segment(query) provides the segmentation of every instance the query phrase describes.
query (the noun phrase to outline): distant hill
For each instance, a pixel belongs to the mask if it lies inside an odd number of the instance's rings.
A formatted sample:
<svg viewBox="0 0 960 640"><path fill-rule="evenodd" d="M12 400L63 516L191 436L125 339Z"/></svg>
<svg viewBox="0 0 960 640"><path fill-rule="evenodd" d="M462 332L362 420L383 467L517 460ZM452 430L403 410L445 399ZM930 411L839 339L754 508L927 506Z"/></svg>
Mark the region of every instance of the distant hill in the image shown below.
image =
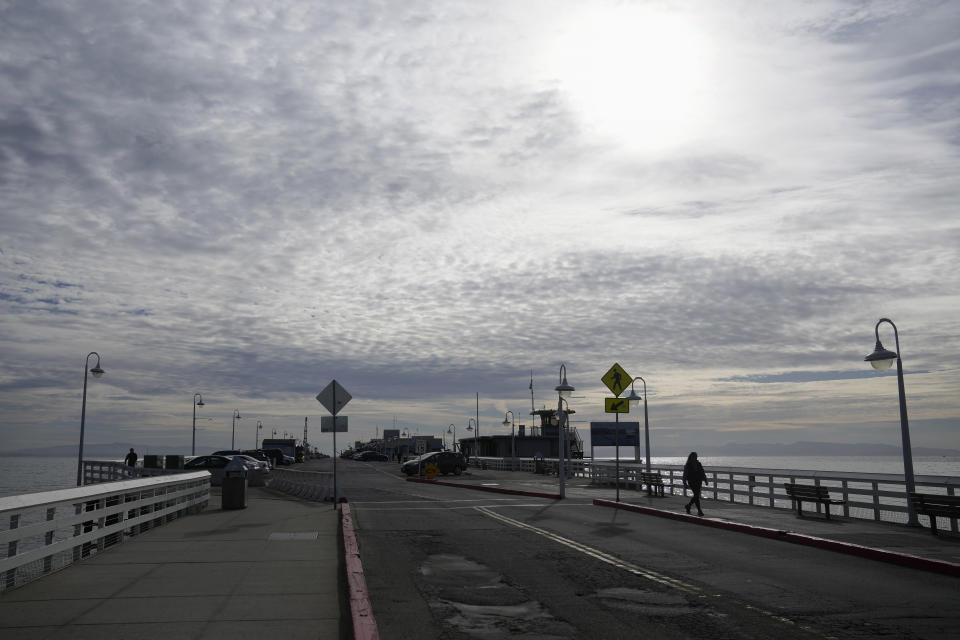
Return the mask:
<svg viewBox="0 0 960 640"><path fill-rule="evenodd" d="M177 454L181 452L176 450L171 451L158 447L147 447L130 443L112 443L108 444L84 444L84 458L90 459L95 458L122 460L131 447L141 456L145 453ZM29 448L13 451L0 451L0 456L6 456L65 457L77 456L79 444Z"/></svg>
<svg viewBox="0 0 960 640"><path fill-rule="evenodd" d="M754 456L901 456L901 450L899 446L871 443L796 442L789 444L765 443L728 443L720 445L702 445L695 449L699 455ZM960 450L923 447L912 447L913 456L960 456ZM654 448L654 455L670 455L666 452L659 452ZM673 455L685 455L685 452L677 452Z"/></svg>

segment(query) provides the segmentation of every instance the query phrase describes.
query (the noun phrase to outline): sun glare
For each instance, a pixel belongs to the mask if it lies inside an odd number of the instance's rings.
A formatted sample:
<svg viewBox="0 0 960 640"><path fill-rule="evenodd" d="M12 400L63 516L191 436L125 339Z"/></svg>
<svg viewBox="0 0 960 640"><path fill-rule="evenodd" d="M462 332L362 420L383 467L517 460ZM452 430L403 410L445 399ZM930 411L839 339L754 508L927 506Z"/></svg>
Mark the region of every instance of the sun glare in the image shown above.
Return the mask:
<svg viewBox="0 0 960 640"><path fill-rule="evenodd" d="M634 147L657 149L682 144L693 138L709 124L709 87L708 52L704 37L694 25L677 16L642 7L617 6L573 16L552 33L542 52L544 71L555 81L582 118L586 128Z"/></svg>

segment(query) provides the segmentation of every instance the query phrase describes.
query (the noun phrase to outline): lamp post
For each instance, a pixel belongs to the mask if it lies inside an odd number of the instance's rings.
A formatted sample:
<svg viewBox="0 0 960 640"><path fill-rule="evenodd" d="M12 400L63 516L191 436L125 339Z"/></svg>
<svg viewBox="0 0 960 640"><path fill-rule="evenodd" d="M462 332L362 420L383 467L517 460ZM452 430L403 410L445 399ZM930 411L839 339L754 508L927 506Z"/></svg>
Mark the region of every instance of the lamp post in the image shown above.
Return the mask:
<svg viewBox="0 0 960 640"><path fill-rule="evenodd" d="M645 467L647 473L651 472L651 460L649 434L647 404L647 393L645 381L641 376L637 376L631 382L631 392L627 399L631 406L636 407L641 399L635 392L634 387L634 382L639 379L643 382L643 389L644 421L645 445L646 462Z"/></svg>
<svg viewBox="0 0 960 640"><path fill-rule="evenodd" d="M78 452L77 486L82 486L82 466L84 437L85 421L85 414L88 371L98 378L104 374L104 370L100 366L100 355L96 352L90 352L86 357L84 369L84 376L81 417L79 447ZM89 368L89 359L93 354L98 358L93 368Z"/></svg>
<svg viewBox="0 0 960 640"><path fill-rule="evenodd" d="M231 444L231 450L235 450L235 434L236 420L242 419L242 416L240 416L238 408L234 410L232 423Z"/></svg>
<svg viewBox="0 0 960 640"><path fill-rule="evenodd" d="M199 405L201 408L204 404L201 394L198 392L193 395L193 424L191 452L191 455L195 455L195 445L196 423L196 409Z"/></svg>
<svg viewBox="0 0 960 640"><path fill-rule="evenodd" d="M474 437L473 457L478 460L479 454L477 436L478 430L473 425L477 424L474 418L469 418L467 428L466 426L467 431L473 433ZM477 464L479 465L479 461Z"/></svg>
<svg viewBox="0 0 960 640"><path fill-rule="evenodd" d="M255 434L255 444L254 449L259 449L260 447L258 445L260 432L263 428L262 421L258 420L256 425Z"/></svg>
<svg viewBox="0 0 960 640"><path fill-rule="evenodd" d="M511 470L515 471L516 454L515 453L515 431L514 427L515 423L515 416L511 410L507 410L505 413L505 418L502 424L511 427ZM510 420L507 419L507 414L510 414Z"/></svg>
<svg viewBox="0 0 960 640"><path fill-rule="evenodd" d="M874 352L863 359L870 362L874 369L882 371L891 367L895 360L897 365L897 371L903 459L907 500L908 526L920 526L914 506L909 495L915 491L915 485L909 429L903 377L903 369L900 351L897 327L892 321L886 318L880 318L875 327L876 344ZM884 348L879 338L879 325L884 322L888 323L894 328L896 352L892 352Z"/></svg>
<svg viewBox="0 0 960 640"><path fill-rule="evenodd" d="M563 499L565 495L565 481L564 462L566 445L565 438L565 433L563 423L563 404L576 388L568 384L566 376L565 364L561 364L560 371L560 383L554 388L558 393L558 408L557 412L559 445L558 458L558 467L559 495L560 499ZM569 412L569 403L567 403Z"/></svg>
<svg viewBox="0 0 960 640"><path fill-rule="evenodd" d="M447 433L452 434L453 438L452 443L453 451L457 451L456 430L455 425L451 423L448 428Z"/></svg>

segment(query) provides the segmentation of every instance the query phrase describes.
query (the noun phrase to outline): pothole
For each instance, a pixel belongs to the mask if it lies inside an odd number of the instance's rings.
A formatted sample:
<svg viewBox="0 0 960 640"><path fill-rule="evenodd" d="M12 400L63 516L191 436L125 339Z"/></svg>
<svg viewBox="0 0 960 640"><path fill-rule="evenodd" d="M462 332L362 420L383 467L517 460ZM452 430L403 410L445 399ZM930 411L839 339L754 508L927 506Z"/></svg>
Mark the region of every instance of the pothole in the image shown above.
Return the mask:
<svg viewBox="0 0 960 640"><path fill-rule="evenodd" d="M558 640L571 637L575 630L571 625L557 619L538 601L530 600L522 590L505 582L503 576L484 565L464 557L451 554L430 555L419 570L428 590L437 596L430 600L430 606L449 625L469 636L486 640L505 638L519 638L527 640Z"/></svg>
<svg viewBox="0 0 960 640"><path fill-rule="evenodd" d="M609 608L625 610L649 616L677 616L691 614L694 610L683 595L675 593L646 591L637 589L619 587L599 590L592 597L596 599Z"/></svg>

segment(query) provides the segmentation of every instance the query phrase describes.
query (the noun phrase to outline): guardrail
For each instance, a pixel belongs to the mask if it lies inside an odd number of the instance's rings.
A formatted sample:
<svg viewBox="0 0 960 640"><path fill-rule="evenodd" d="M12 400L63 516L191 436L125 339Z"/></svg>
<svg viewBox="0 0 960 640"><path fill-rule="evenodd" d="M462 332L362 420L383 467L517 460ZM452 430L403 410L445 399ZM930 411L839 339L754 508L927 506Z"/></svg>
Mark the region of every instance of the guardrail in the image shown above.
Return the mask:
<svg viewBox="0 0 960 640"><path fill-rule="evenodd" d="M315 501L327 501L333 499L333 472L306 471L276 468L271 471L271 478L268 485L270 489L274 489L303 499Z"/></svg>
<svg viewBox="0 0 960 640"><path fill-rule="evenodd" d="M123 541L125 537L133 536L187 514L199 511L208 504L210 489L210 475L206 470L153 478L133 479L60 490L12 496L0 498L0 591L14 588L71 564Z"/></svg>
<svg viewBox="0 0 960 640"><path fill-rule="evenodd" d="M827 488L833 496L846 501L842 508L842 514L847 517L879 521L907 523L907 510L905 480L902 475L849 472L729 467L705 467L709 484L703 488L703 498L776 508L791 508L792 502L783 487L784 483L810 484ZM588 478L592 484L615 485L616 463L575 459L564 462L567 476ZM957 496L960 491L960 477L917 475L915 481L917 492ZM682 481L683 465L652 465L651 471L660 473L663 479L665 494L686 495ZM646 469L642 464L620 462L620 489L641 490L640 473ZM470 459L473 466L510 472L514 463L509 457ZM938 528L958 532L958 518L938 518ZM534 459L525 458L516 460L516 468L523 472L534 472ZM548 473L556 473L556 459L546 459ZM823 508L817 504L817 512Z"/></svg>
<svg viewBox="0 0 960 640"><path fill-rule="evenodd" d="M84 485L106 482L110 482L128 479L166 475L185 472L181 469L147 468L140 466L132 467L123 462L109 461L84 460L82 464L83 481Z"/></svg>

